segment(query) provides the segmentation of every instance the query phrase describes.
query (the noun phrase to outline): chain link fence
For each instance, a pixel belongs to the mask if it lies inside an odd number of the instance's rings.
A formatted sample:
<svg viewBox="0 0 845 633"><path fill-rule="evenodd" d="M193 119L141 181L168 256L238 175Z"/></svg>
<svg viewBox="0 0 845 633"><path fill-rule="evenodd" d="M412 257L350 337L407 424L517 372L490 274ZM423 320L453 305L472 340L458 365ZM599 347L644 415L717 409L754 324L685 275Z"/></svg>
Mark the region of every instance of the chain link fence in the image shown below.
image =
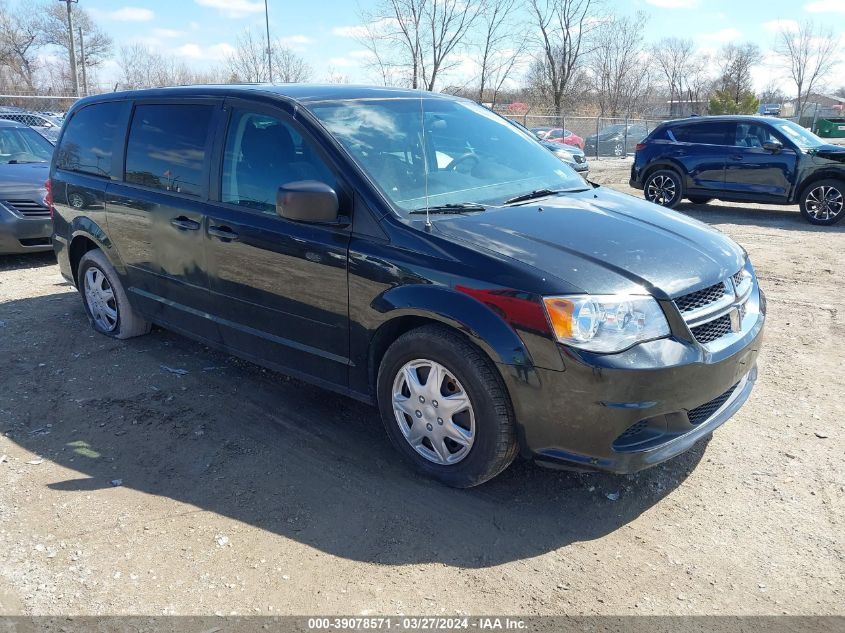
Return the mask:
<svg viewBox="0 0 845 633"><path fill-rule="evenodd" d="M504 116L521 124L546 140L577 146L582 149L589 158L624 158L634 153L636 144L654 129L658 125L668 119L652 118L610 117L523 114L499 113Z"/></svg>

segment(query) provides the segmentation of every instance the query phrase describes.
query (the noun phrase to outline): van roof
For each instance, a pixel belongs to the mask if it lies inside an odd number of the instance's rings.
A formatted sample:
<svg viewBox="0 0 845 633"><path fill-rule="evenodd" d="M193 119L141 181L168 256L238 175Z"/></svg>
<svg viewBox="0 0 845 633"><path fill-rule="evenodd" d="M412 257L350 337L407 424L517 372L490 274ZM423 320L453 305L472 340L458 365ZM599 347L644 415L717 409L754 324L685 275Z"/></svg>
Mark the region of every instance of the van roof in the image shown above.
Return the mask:
<svg viewBox="0 0 845 633"><path fill-rule="evenodd" d="M173 98L197 96L249 96L259 93L265 96L278 96L286 100L304 103L327 101L367 99L417 99L421 97L451 100L465 100L454 96L413 89L365 85L329 84L263 83L253 84L219 84L182 86L136 90L108 93L84 98L79 103L91 103L116 99L169 97Z"/></svg>

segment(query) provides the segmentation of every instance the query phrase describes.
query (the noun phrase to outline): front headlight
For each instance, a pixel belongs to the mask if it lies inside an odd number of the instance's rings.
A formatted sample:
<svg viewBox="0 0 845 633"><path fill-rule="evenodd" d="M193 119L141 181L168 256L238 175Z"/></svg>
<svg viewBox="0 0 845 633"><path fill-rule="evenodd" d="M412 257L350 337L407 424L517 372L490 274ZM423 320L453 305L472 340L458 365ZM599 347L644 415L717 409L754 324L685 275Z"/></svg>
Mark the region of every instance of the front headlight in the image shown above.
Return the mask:
<svg viewBox="0 0 845 633"><path fill-rule="evenodd" d="M567 163L574 164L575 162L573 156L569 152L563 151L555 151L554 154L557 157L562 161Z"/></svg>
<svg viewBox="0 0 845 633"><path fill-rule="evenodd" d="M545 297L543 301L550 325L556 338L560 343L591 352L610 353L622 351L638 343L668 336L671 331L663 311L653 297L641 295L569 295L567 296Z"/></svg>

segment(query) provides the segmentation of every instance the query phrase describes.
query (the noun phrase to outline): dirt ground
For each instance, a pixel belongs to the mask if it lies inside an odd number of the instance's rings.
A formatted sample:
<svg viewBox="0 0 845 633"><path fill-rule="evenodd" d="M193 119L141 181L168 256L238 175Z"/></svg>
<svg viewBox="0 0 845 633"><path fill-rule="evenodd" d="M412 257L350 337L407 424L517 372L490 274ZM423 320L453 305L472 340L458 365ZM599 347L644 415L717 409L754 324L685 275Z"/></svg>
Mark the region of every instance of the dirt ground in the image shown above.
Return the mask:
<svg viewBox="0 0 845 633"><path fill-rule="evenodd" d="M845 334L845 225L820 229L803 222L795 208L712 205L682 205L679 211L714 225L747 247L769 299L769 318L758 383L749 403L707 443L664 465L631 477L548 471L521 461L490 483L468 491L451 490L410 473L392 453L374 409L242 362L165 331L120 343L92 333L75 290L63 282L51 255L0 258L0 614L845 614L844 492ZM627 192L627 161L594 162L593 178Z"/></svg>

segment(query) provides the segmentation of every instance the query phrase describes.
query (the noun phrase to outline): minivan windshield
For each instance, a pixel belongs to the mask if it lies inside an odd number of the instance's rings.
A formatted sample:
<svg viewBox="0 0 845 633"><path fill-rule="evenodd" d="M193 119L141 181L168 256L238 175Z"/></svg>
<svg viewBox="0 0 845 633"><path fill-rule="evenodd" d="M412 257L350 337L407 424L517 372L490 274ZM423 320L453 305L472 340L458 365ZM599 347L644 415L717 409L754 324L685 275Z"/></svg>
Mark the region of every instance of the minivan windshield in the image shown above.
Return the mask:
<svg viewBox="0 0 845 633"><path fill-rule="evenodd" d="M492 112L474 103L432 98L413 99L401 98L312 103L309 108L346 149L402 213L437 207L446 212L484 211L484 207L498 205L533 192L548 191L553 192L583 190L589 188L584 180L531 137Z"/></svg>
<svg viewBox="0 0 845 633"><path fill-rule="evenodd" d="M0 164L14 164L50 162L53 150L52 144L34 130L26 127L5 127L0 127Z"/></svg>
<svg viewBox="0 0 845 633"><path fill-rule="evenodd" d="M773 123L774 127L782 133L801 149L806 150L813 149L825 145L825 141L820 138L808 130L793 122L788 120L778 120Z"/></svg>

